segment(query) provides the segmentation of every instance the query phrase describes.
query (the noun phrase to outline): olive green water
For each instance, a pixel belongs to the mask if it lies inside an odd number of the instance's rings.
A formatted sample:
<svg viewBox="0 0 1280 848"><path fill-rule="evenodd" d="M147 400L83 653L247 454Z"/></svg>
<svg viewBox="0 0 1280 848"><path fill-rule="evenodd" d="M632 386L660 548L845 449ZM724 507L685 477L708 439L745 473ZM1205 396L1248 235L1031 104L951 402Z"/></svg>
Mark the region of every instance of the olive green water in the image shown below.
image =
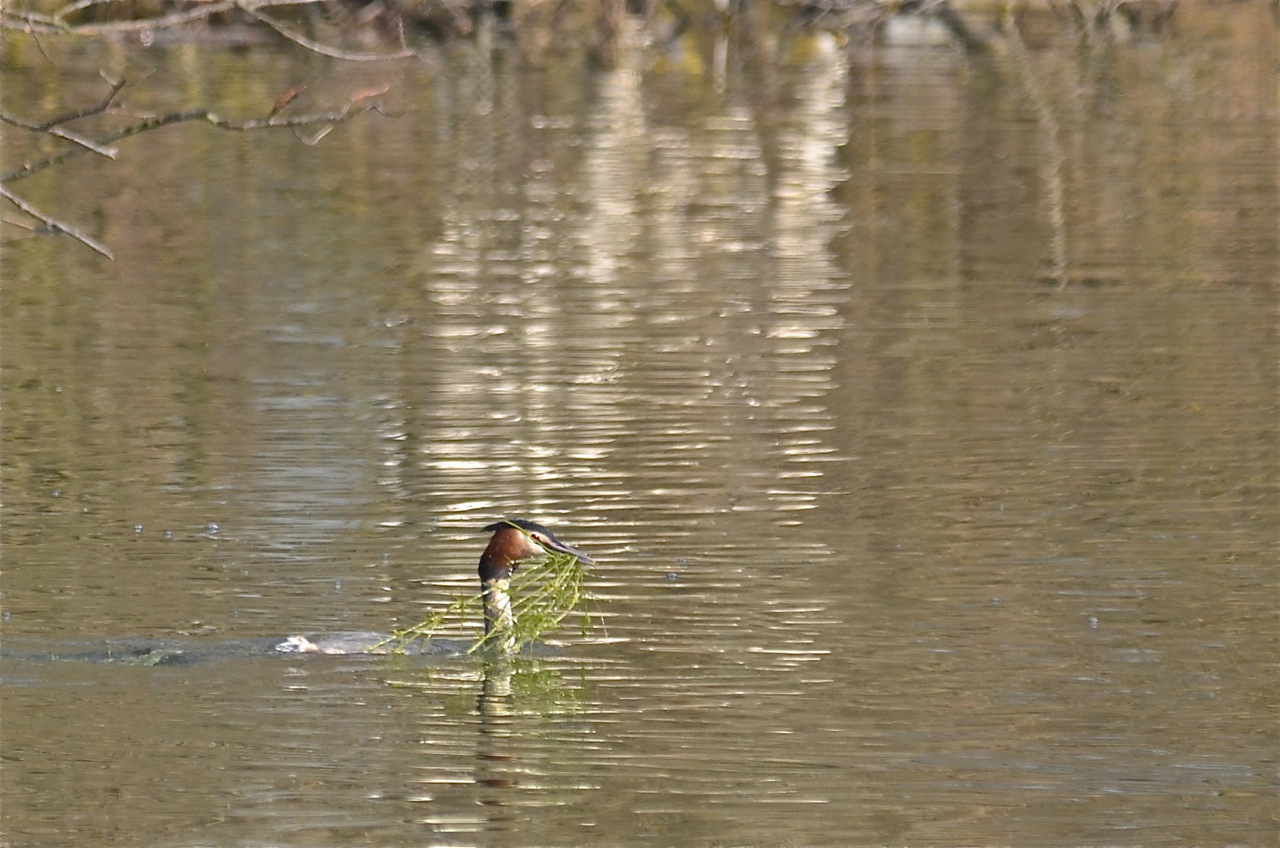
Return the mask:
<svg viewBox="0 0 1280 848"><path fill-rule="evenodd" d="M332 65L286 51L181 49L62 57L84 75L60 88L29 42L5 53L5 109L44 116L100 95L95 69L129 64L137 109L216 103L248 116L303 80L309 109L388 82L399 117L356 120L309 148L286 136L236 136L187 125L126 142L116 163L83 159L14 188L113 247L113 264L66 240L10 240L3 253L3 639L26 648L127 637L210 645L299 631L383 629L416 621L473 586L483 524L511 514L542 520L601 561L592 579L601 628L550 655L510 663L232 655L180 667L0 660L2 844L15 846L1072 845L1275 844L1278 827L1277 551L1280 547L1280 137L1274 24L1260 5L1188 11L1171 39L1078 49L1065 40L967 58L946 47L864 47L799 36L771 45L776 63L692 39L668 52L625 52L617 71L522 67L507 53L462 45L428 63Z"/></svg>

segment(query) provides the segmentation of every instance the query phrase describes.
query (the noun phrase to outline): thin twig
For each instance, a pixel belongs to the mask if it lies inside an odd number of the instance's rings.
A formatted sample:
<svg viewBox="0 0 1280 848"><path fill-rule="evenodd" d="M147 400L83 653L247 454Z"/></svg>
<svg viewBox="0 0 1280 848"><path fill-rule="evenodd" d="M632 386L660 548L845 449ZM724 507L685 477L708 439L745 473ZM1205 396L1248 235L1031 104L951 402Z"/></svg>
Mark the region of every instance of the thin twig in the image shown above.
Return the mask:
<svg viewBox="0 0 1280 848"><path fill-rule="evenodd" d="M114 2L120 2L120 0L79 0L57 10L54 14L54 18L59 21L64 21L71 15L88 8L101 5L107 5Z"/></svg>
<svg viewBox="0 0 1280 848"><path fill-rule="evenodd" d="M0 8L0 28L19 29L30 33L49 32L88 36L152 31L180 26L207 19L215 15L235 10L268 27L286 39L308 50L328 57L356 62L388 61L414 57L418 54L408 47L401 23L400 32L401 49L390 52L374 52L350 51L328 45L307 37L264 13L264 9L322 3L327 0L215 0L199 3L193 8L169 12L155 16L116 21L77 23L68 22L67 18L92 7L114 2L119 0L79 0L60 9L51 16L23 10L15 12Z"/></svg>
<svg viewBox="0 0 1280 848"><path fill-rule="evenodd" d="M189 10L167 13L162 16L132 20L96 23L70 24L58 17L57 22L62 30L79 35L100 35L112 33L144 31L174 27L201 20L232 10L237 6L236 0L218 0L217 2L203 3Z"/></svg>
<svg viewBox="0 0 1280 848"><path fill-rule="evenodd" d="M171 28L203 20L245 5L255 8L265 8L319 4L328 0L215 0L199 3L191 9L165 12L159 15L126 20L80 23L67 22L66 18L87 8L112 2L117 0L88 0L69 4L51 15L24 10L0 9L0 28L18 29L30 32L60 32L69 34L94 36Z"/></svg>
<svg viewBox="0 0 1280 848"><path fill-rule="evenodd" d="M0 122L31 131L47 134L81 146L89 151L109 158L114 159L117 152L115 148L103 147L93 141L70 130L46 124L34 124L0 110Z"/></svg>
<svg viewBox="0 0 1280 848"><path fill-rule="evenodd" d="M43 213L4 187L0 184L0 196L7 200L27 215L41 222L51 230L67 235L79 241L91 249L110 259L114 260L114 256L110 250L102 244L69 225Z"/></svg>
<svg viewBox="0 0 1280 848"><path fill-rule="evenodd" d="M126 86L126 80L109 81L110 90L101 102L93 106L66 113L43 122L37 123L0 111L0 122L35 132L49 134L85 148L89 151L114 160L117 152L114 148L103 146L77 133L60 126L78 119L103 114L113 103L117 95Z"/></svg>
<svg viewBox="0 0 1280 848"><path fill-rule="evenodd" d="M332 58L356 62L387 61L413 57L417 53L407 48L387 53L372 53L348 51L326 45L308 38L283 25L269 16L258 11L256 6L264 4L237 2L236 7L251 18L269 27L288 40L310 51Z"/></svg>
<svg viewBox="0 0 1280 848"><path fill-rule="evenodd" d="M118 94L127 84L127 79L110 80L103 74L103 79L107 81L109 86L109 91L99 103L90 107L66 113L60 116L51 119L38 128L43 130L79 119L103 113L113 104Z"/></svg>
<svg viewBox="0 0 1280 848"><path fill-rule="evenodd" d="M20 30L35 34L41 32L58 32L61 28L53 17L41 13L25 10L11 11L6 8L0 10L0 28ZM16 25L14 21L22 23Z"/></svg>
<svg viewBox="0 0 1280 848"><path fill-rule="evenodd" d="M114 152L113 143L128 137L175 124L194 121L203 121L221 129L232 131L248 131L278 128L290 129L297 137L299 128L321 126L320 132L310 141L298 136L304 142L314 144L331 131L334 125L368 112L390 115L374 99L386 93L390 86L359 91L338 111L286 117L273 112L264 118L239 121L226 119L204 108L146 117L142 120L93 140L75 136L55 126L41 130L40 126L4 115L5 123L55 135L76 144L41 160L27 163L17 170L0 176L0 196L51 231L69 236L109 259L114 259L112 252L104 245L72 226L42 212L8 189L5 184L25 178L87 151L105 154ZM119 89L114 82L112 95L101 105L104 110ZM81 116L94 115L94 110L85 110Z"/></svg>
<svg viewBox="0 0 1280 848"><path fill-rule="evenodd" d="M205 108L201 108L160 115L151 115L136 123L107 134L93 141L94 145L104 148L122 139L167 126L194 121L203 121L221 129L232 131L248 131L277 128L293 129L341 123L363 113L376 112L385 116L390 116L378 102L363 104L359 102L375 95L367 92L357 95L337 111L288 117L277 115L266 118L238 121L226 119ZM20 168L0 176L0 184L23 179L84 152L86 147L78 146L66 149L43 159L25 164ZM384 93L384 88L374 94Z"/></svg>

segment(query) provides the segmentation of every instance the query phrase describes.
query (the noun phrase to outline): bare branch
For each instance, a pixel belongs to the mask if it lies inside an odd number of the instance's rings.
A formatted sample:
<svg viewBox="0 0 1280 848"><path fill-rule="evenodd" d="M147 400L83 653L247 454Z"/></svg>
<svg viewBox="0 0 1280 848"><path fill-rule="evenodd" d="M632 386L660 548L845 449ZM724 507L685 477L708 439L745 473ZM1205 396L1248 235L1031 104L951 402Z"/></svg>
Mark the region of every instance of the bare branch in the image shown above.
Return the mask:
<svg viewBox="0 0 1280 848"><path fill-rule="evenodd" d="M156 17L104 22L71 24L66 21L64 15L78 10L76 4L59 11L51 19L51 26L47 25L45 31L69 32L78 35L101 35L105 34L144 31L179 26L208 18L235 8L236 0L216 0L216 2L202 3L192 9L167 13ZM36 23L35 16L27 13L27 23Z"/></svg>
<svg viewBox="0 0 1280 848"><path fill-rule="evenodd" d="M89 151L114 160L117 150L113 148L100 146L93 141L73 131L55 126L35 124L30 123L0 110L0 122L35 132L41 132L81 146Z"/></svg>
<svg viewBox="0 0 1280 848"><path fill-rule="evenodd" d="M81 146L92 152L110 159L115 159L117 152L116 148L99 146L95 142L69 130L56 127L46 131L51 135Z"/></svg>
<svg viewBox="0 0 1280 848"><path fill-rule="evenodd" d="M41 222L52 231L67 235L79 241L91 249L110 259L114 260L114 256L110 250L102 244L73 227L43 213L4 187L0 184L0 196L7 200L27 215Z"/></svg>
<svg viewBox="0 0 1280 848"><path fill-rule="evenodd" d="M397 51L385 53L372 53L348 51L326 45L308 38L290 29L269 16L258 11L258 7L270 4L237 2L236 6L245 14L269 27L285 38L306 49L329 57L348 61L361 62L396 60L416 56L415 51L405 47Z"/></svg>
<svg viewBox="0 0 1280 848"><path fill-rule="evenodd" d="M44 213L8 189L7 183L23 179L87 151L114 156L112 144L126 138L170 125L194 121L203 121L221 129L232 131L249 131L281 128L290 130L298 140L309 145L316 144L338 124L365 113L374 112L389 116L376 99L391 89L389 85L356 91L339 110L286 117L279 114L298 93L296 89L283 95L265 118L242 120L229 120L203 108L165 114L144 115L139 121L91 140L57 126L66 121L107 112L116 95L126 83L114 82L110 94L96 106L40 123L33 123L0 112L0 118L6 123L36 132L54 135L75 145L0 176L0 196L50 231L67 235L106 257L114 259L112 252L102 244L74 227ZM320 129L310 138L304 137L299 130L310 127Z"/></svg>
<svg viewBox="0 0 1280 848"><path fill-rule="evenodd" d="M119 0L82 0L63 7L51 15L23 10L0 9L0 28L17 29L29 32L56 32L91 36L146 31L176 27L206 19L242 7L257 9L288 6L321 4L328 0L213 0L199 3L192 8L153 16L114 21L71 23L66 18L93 6L104 5Z"/></svg>
<svg viewBox="0 0 1280 848"><path fill-rule="evenodd" d="M0 175L0 196L39 224L35 229L68 235L106 257L112 255L106 247L68 224L47 215L11 191L7 183L19 181L87 152L114 159L118 153L115 143L132 136L174 124L202 121L223 130L242 132L267 129L288 129L300 143L317 145L338 124L369 111L389 115L375 99L390 90L388 86L358 91L338 110L293 116L282 114L304 89L298 87L282 94L265 117L245 120L227 119L206 108L167 113L130 114L118 106L118 95L127 86L126 80L108 80L109 89L99 102L46 119L27 118L0 110L0 123L63 140L68 146ZM416 56L407 43L401 26L399 50L383 53L348 51L320 43L290 28L265 11L273 8L312 5L329 0L198 0L192 6L141 19L77 23L72 18L83 19L86 11L116 3L122 0L71 0L51 14L10 8L0 0L0 29L18 29L34 37L41 52L40 33L100 36L107 34L140 33L186 25L226 13L238 13L275 31L282 37L310 51L341 60L361 62L395 60ZM108 115L129 117L133 122L93 138L68 126L76 121Z"/></svg>
<svg viewBox="0 0 1280 848"><path fill-rule="evenodd" d="M7 7L0 10L0 28L20 30L34 34L45 32L57 32L63 29L53 17L46 14L25 10L10 11Z"/></svg>
<svg viewBox="0 0 1280 848"><path fill-rule="evenodd" d="M170 11L154 16L112 21L74 23L67 19L94 7L122 1L118 0L76 0L50 15L22 10L12 11L0 6L0 28L18 29L36 36L40 33L62 33L80 36L99 36L107 34L140 33L145 40L147 32L183 26L234 10L271 29L284 38L308 50L328 57L355 62L391 61L417 56L416 52L408 47L401 23L400 28L400 49L387 52L370 52L346 50L314 40L267 14L264 10L280 7L322 4L330 0L206 0L187 9Z"/></svg>
<svg viewBox="0 0 1280 848"><path fill-rule="evenodd" d="M391 117L378 102L363 103L384 93L390 88L385 87L371 91L359 91L338 110L287 117L273 113L265 118L237 121L224 118L205 108L199 108L180 112L147 115L139 122L111 132L80 146L68 148L43 159L28 163L13 171L0 175L0 184L23 179L95 147L105 149L122 139L170 125L194 121L204 121L218 128L231 131L247 131L278 128L294 129L338 124L363 113L374 112ZM330 131L326 128L320 137Z"/></svg>
<svg viewBox="0 0 1280 848"><path fill-rule="evenodd" d="M111 90L99 104L55 117L40 123L33 123L0 111L0 121L36 132L48 132L61 125L82 118L102 114L110 107L119 91L127 84L125 80L110 81Z"/></svg>
<svg viewBox="0 0 1280 848"><path fill-rule="evenodd" d="M115 80L109 80L103 73L103 79L109 83L110 90L100 103L85 109L77 110L51 119L38 128L42 130L82 118L100 114L104 112L112 105L120 91L127 85L127 80L123 79Z"/></svg>
<svg viewBox="0 0 1280 848"><path fill-rule="evenodd" d="M82 147L93 153L114 159L117 151L113 148L103 146L73 131L61 127L61 125L82 118L102 114L112 105L116 96L126 85L126 80L110 81L110 90L101 102L93 106L64 114L40 123L34 123L0 110L0 122L32 131L51 135Z"/></svg>

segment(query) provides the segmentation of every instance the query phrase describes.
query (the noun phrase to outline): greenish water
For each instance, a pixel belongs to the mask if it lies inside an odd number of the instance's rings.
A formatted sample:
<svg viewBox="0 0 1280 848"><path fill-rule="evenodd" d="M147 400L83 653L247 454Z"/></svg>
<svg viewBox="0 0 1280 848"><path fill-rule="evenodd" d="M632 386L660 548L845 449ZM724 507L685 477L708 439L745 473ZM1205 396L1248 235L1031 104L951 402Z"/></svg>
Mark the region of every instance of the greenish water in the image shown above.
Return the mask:
<svg viewBox="0 0 1280 848"><path fill-rule="evenodd" d="M117 254L113 264L66 240L7 237L3 297L3 638L29 645L139 638L212 645L323 630L386 630L418 621L474 587L484 524L515 514L544 522L601 562L589 577L603 629L518 662L233 655L197 665L0 661L2 841L15 845L894 845L1267 844L1276 834L1275 616L1280 513L1280 129L1275 100L1276 41L1264 8L1204 10L1170 40L1093 46L1039 45L967 57L949 47L847 44L799 34L775 44L772 63L739 46L686 38L665 51L625 52L616 71L522 65L508 49L460 44L426 62L353 66L282 51L190 48L62 53L58 86L30 46L5 52L5 110L42 116L102 94L97 68L136 70L131 109L209 104L255 115L302 81L308 110L386 83L397 116L339 126L318 144L183 125L122 143L117 162L87 157L19 185L25 198L83 227Z"/></svg>

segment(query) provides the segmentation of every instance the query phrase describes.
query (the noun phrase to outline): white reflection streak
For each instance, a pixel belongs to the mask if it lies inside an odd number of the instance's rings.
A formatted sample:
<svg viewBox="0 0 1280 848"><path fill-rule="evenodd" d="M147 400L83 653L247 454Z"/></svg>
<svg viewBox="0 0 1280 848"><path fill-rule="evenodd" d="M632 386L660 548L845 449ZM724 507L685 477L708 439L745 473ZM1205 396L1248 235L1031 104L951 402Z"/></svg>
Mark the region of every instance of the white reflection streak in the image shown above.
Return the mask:
<svg viewBox="0 0 1280 848"><path fill-rule="evenodd" d="M846 286L831 257L830 242L837 237L840 209L828 198L844 176L836 166L835 151L846 140L844 97L848 71L845 55L833 45L815 58L803 76L808 82L787 130L780 137L782 163L774 205L774 225L776 273L768 332L773 347L775 364L769 404L778 416L779 448L788 462L805 463L804 476L823 476L808 462L835 459L833 447L821 440L815 423L822 420L821 431L835 426L831 412L817 402L831 392L835 355L823 352L824 338L843 324L834 302ZM814 497L806 491L778 491L779 509L812 509Z"/></svg>
<svg viewBox="0 0 1280 848"><path fill-rule="evenodd" d="M484 435L498 421L517 421L521 412L505 399L519 388L515 377L506 373L499 358L488 364L475 351L492 340L496 348L514 329L507 312L521 309L521 304L507 305L494 285L495 271L505 271L510 259L496 250L508 197L489 169L503 161L504 135L495 128L504 126L502 87L507 79L498 75L486 49L458 53L466 72L439 76L437 128L439 144L469 151L459 155L459 167L450 169L438 238L424 246L420 282L433 320L422 325L422 352L413 364L430 376L415 375L410 381L422 381L431 386L427 399L417 399L424 434L417 463L433 483L432 494L449 522L474 523L474 514L493 514L496 504L490 499L476 500L476 482L502 472L517 477L523 474L510 456L495 456L488 450Z"/></svg>
<svg viewBox="0 0 1280 848"><path fill-rule="evenodd" d="M584 222L584 245L588 257L586 275L599 288L619 285L618 273L623 260L638 236L639 211L637 201L642 192L640 177L644 174L647 155L646 126L638 51L625 49L620 53L620 68L600 76L599 91L600 110L592 128L583 171L593 209Z"/></svg>

